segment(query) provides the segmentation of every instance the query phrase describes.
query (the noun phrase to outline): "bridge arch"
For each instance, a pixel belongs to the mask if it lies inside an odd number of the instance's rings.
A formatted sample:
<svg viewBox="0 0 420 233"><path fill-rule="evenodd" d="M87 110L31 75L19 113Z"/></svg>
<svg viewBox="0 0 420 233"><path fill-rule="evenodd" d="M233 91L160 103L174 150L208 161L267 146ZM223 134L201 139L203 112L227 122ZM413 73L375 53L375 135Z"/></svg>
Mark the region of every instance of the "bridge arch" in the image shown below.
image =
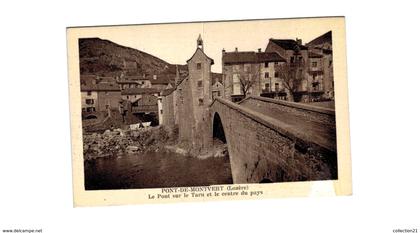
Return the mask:
<svg viewBox="0 0 420 233"><path fill-rule="evenodd" d="M227 143L225 131L224 130L222 121L219 114L216 112L213 117L213 139L218 139L224 143L226 144Z"/></svg>

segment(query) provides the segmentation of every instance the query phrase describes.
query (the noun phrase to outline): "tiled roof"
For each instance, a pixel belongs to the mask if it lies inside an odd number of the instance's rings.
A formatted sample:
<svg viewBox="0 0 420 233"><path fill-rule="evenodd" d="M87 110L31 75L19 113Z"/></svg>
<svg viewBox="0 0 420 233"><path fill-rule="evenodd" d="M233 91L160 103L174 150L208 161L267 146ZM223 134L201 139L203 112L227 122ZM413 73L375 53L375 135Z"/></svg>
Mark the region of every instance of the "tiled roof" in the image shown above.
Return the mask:
<svg viewBox="0 0 420 233"><path fill-rule="evenodd" d="M285 62L286 60L276 53L272 52L260 52L246 51L244 52L227 52L223 54L223 62L226 64L248 63L253 63L272 62Z"/></svg>
<svg viewBox="0 0 420 233"><path fill-rule="evenodd" d="M327 43L333 44L332 43L332 31L328 31L328 32L314 39L308 43L306 44L309 46L313 46L322 44Z"/></svg>
<svg viewBox="0 0 420 233"><path fill-rule="evenodd" d="M151 94L158 93L160 92L156 89L154 88L128 88L121 91L122 96L123 95L127 95L142 94Z"/></svg>
<svg viewBox="0 0 420 233"><path fill-rule="evenodd" d="M175 89L176 88L171 88L167 89L162 90L161 94L162 92L162 96L166 96L172 93Z"/></svg>
<svg viewBox="0 0 420 233"><path fill-rule="evenodd" d="M94 84L88 83L84 85L81 85L81 91L120 91L120 90L119 86L113 83L102 83Z"/></svg>
<svg viewBox="0 0 420 233"><path fill-rule="evenodd" d="M95 75L80 75L80 81L81 85L85 85L92 84L90 85L97 83L97 76Z"/></svg>
<svg viewBox="0 0 420 233"><path fill-rule="evenodd" d="M256 53L257 57L259 62L285 62L287 61L278 54L274 52L258 52L260 53Z"/></svg>
<svg viewBox="0 0 420 233"><path fill-rule="evenodd" d="M135 75L131 76L125 76L120 79L123 80L127 80L134 81L143 80L147 80L150 78L140 75Z"/></svg>
<svg viewBox="0 0 420 233"><path fill-rule="evenodd" d="M175 87L176 86L180 85L183 81L184 80L190 75L183 73L185 74L180 74L179 79L177 83L175 83Z"/></svg>
<svg viewBox="0 0 420 233"><path fill-rule="evenodd" d="M139 81L131 80L119 80L121 81L117 81L117 83L122 84L139 84Z"/></svg>
<svg viewBox="0 0 420 233"><path fill-rule="evenodd" d="M257 61L257 57L255 52L251 51L242 51L240 52L227 52L222 55L223 56L222 58L223 62L228 64L233 63L254 63Z"/></svg>
<svg viewBox="0 0 420 233"><path fill-rule="evenodd" d="M286 50L295 50L296 46L300 46L298 47L302 50L307 50L307 47L302 45L300 45L295 41L297 40L287 39L271 39L269 40L282 48Z"/></svg>
<svg viewBox="0 0 420 233"><path fill-rule="evenodd" d="M152 84L165 84L174 83L175 77L177 75L173 74L161 74L156 76L156 79L151 78L150 80Z"/></svg>
<svg viewBox="0 0 420 233"><path fill-rule="evenodd" d="M206 58L210 60L212 65L214 64L214 60L206 55L203 50L202 50L199 48L198 47L190 59L187 60L187 63L190 61L199 50L204 54Z"/></svg>
<svg viewBox="0 0 420 233"><path fill-rule="evenodd" d="M99 78L100 82L104 82L113 83L117 80L113 77L99 77L98 80Z"/></svg>

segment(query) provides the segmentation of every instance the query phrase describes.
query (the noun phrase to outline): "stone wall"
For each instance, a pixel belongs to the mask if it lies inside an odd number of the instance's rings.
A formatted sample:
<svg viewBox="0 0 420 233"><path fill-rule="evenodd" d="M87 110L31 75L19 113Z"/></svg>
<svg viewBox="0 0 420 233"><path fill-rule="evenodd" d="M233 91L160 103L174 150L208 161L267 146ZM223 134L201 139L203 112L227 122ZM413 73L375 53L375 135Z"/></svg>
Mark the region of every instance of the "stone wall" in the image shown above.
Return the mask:
<svg viewBox="0 0 420 233"><path fill-rule="evenodd" d="M173 99L174 97L173 92L168 95L164 96L162 96L162 125L164 125L166 127L173 127L175 124L174 112Z"/></svg>
<svg viewBox="0 0 420 233"><path fill-rule="evenodd" d="M258 183L264 180L275 182L296 181L337 179L337 159L336 151L332 151L316 144L304 137L304 133L295 131L287 128L279 121L225 100L217 98L211 106L213 119L217 112L221 118L227 142L234 183Z"/></svg>

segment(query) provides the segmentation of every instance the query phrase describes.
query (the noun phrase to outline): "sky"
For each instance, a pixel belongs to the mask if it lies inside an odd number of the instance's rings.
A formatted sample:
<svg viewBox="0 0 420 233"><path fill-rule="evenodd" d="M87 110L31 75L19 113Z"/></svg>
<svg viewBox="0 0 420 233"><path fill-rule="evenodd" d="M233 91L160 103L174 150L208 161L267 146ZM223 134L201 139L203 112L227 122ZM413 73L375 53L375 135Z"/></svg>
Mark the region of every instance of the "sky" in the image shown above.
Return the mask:
<svg viewBox="0 0 420 233"><path fill-rule="evenodd" d="M270 38L283 39L290 39L301 38L304 44L332 29L334 41L334 29L337 20L343 20L343 18L303 18L301 19L286 19L264 20L213 22L181 23L119 26L105 27L96 27L80 28L80 37L98 37L102 39L107 39L118 44L137 49L160 58L172 64L185 64L195 51L197 39L200 33L204 42L204 52L210 57L214 59L215 63L212 67L212 72L221 72L221 57L223 48L227 51L234 51L236 47L241 51L257 51L259 47L264 51Z"/></svg>

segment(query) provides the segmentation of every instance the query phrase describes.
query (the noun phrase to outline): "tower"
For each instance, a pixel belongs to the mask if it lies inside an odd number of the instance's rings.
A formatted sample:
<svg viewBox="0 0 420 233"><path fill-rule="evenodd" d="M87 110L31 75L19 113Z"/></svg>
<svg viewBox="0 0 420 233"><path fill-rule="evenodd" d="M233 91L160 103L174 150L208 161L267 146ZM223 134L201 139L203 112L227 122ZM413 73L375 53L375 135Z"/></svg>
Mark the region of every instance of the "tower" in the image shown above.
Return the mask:
<svg viewBox="0 0 420 233"><path fill-rule="evenodd" d="M197 48L202 49L200 50L204 51L204 48L203 41L200 33L199 36L197 40Z"/></svg>
<svg viewBox="0 0 420 233"><path fill-rule="evenodd" d="M191 58L187 60L188 70L188 77L185 81L185 91L188 97L183 106L183 110L188 116L178 119L180 124L179 123L180 133L185 130L191 139L192 147L197 152L212 145L212 139L210 127L211 123L209 108L212 101L211 94L211 67L214 63L214 60L208 57L203 50L203 41L200 34L197 40L197 47Z"/></svg>
<svg viewBox="0 0 420 233"><path fill-rule="evenodd" d="M204 53L203 46L203 40L200 33L197 40L197 46L196 50L191 58L187 62L189 74L189 79L192 84L190 88L193 94L193 98L196 98L192 101L199 106L208 106L211 102L211 67L214 63L214 60L210 58Z"/></svg>

